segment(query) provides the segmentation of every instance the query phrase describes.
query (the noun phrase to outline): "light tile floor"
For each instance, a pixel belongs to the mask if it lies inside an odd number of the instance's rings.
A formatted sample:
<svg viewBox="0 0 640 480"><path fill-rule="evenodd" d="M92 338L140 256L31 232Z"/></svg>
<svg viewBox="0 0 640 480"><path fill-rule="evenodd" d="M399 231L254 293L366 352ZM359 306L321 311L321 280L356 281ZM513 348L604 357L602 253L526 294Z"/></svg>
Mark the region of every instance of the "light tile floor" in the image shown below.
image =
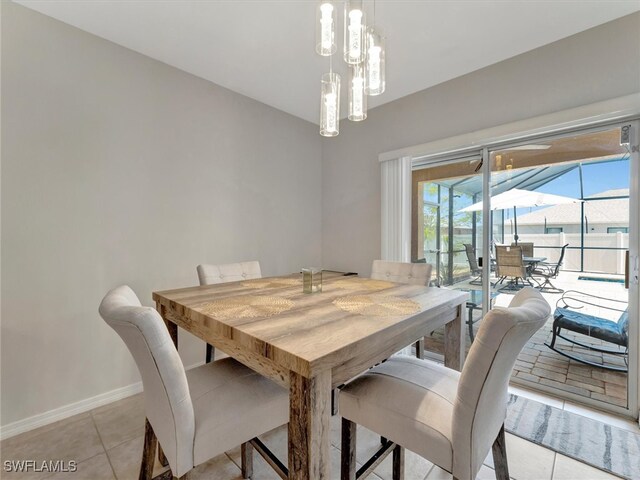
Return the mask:
<svg viewBox="0 0 640 480"><path fill-rule="evenodd" d="M137 480L142 448L144 417L142 394L131 397L26 433L5 440L0 443L2 465L7 460L74 460L78 462L78 471L74 473L33 473L23 474L0 472L1 479L96 480ZM515 436L507 434L507 448L511 477L517 480L597 480L618 478ZM193 474L193 480L240 480L240 451L239 447L197 467ZM640 433L637 425L632 422L523 389L513 387L513 393L537 400ZM411 452L407 452L405 480L451 479L451 475ZM379 446L379 437L366 429L359 428L357 462L363 462ZM281 459L286 460L286 429L279 428L263 436L263 440ZM333 478L339 479L340 418L332 418L331 453ZM254 459L254 480L279 480L275 474L257 453ZM391 457L389 456L369 478L373 480L391 479ZM494 480L493 461L490 454L476 478ZM156 474L164 471L156 461Z"/></svg>

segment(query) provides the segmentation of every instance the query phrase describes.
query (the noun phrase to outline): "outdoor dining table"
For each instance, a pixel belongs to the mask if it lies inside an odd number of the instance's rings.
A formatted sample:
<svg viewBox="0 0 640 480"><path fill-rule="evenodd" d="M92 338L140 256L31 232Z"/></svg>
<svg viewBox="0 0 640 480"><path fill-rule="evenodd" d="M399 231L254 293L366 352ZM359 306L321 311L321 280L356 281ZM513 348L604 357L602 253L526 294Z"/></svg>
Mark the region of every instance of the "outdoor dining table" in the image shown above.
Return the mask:
<svg viewBox="0 0 640 480"><path fill-rule="evenodd" d="M330 471L330 439L331 393L333 389L440 327L445 326L444 364L460 371L465 353L462 325L462 312L468 297L466 292L325 273L321 292L304 294L300 273L284 277L275 277L154 292L153 298L174 342L178 340L177 330L178 326L211 344L247 366L287 388L290 393L290 414L288 428L288 479L313 480L336 478Z"/></svg>
<svg viewBox="0 0 640 480"><path fill-rule="evenodd" d="M535 264L543 262L547 260L547 257L525 257L527 256L523 257L523 262L529 264Z"/></svg>

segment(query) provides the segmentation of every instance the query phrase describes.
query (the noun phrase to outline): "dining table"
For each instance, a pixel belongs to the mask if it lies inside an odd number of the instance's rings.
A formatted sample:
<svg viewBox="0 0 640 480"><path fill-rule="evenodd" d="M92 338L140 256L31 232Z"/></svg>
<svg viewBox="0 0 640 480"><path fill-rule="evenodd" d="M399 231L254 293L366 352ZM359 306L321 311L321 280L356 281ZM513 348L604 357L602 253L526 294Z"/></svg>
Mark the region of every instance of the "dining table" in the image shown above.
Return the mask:
<svg viewBox="0 0 640 480"><path fill-rule="evenodd" d="M321 291L313 293L303 293L302 274L297 274L153 292L153 298L174 343L178 346L178 327L200 338L252 369L288 389L290 394L290 411L288 429L287 478L298 480L328 480L337 476L331 474L330 449L330 432L332 391L356 376L441 327L445 329L444 364L459 371L462 367L465 353L462 316L468 297L468 292L350 276L324 272Z"/></svg>

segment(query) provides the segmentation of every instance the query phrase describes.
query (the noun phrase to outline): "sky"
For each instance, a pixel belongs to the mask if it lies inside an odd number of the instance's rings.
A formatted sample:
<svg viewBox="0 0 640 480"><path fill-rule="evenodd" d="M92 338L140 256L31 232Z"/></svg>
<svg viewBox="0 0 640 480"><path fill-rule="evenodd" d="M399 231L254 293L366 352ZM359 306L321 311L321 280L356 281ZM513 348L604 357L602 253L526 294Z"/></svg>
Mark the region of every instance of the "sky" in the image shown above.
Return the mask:
<svg viewBox="0 0 640 480"><path fill-rule="evenodd" d="M584 195L587 197L605 191L615 189L629 188L629 160L583 165L583 179ZM537 191L580 198L579 183L579 173L577 168L549 183L542 186Z"/></svg>
<svg viewBox="0 0 640 480"><path fill-rule="evenodd" d="M582 168L583 180L584 197L588 197L605 191L617 189L629 188L630 177L629 170L629 159L624 160L593 164L584 164ZM579 170L575 169L537 189L536 191L576 198L580 198L580 191ZM529 208L517 209L517 215L520 216L527 213L549 207L539 207L537 208Z"/></svg>

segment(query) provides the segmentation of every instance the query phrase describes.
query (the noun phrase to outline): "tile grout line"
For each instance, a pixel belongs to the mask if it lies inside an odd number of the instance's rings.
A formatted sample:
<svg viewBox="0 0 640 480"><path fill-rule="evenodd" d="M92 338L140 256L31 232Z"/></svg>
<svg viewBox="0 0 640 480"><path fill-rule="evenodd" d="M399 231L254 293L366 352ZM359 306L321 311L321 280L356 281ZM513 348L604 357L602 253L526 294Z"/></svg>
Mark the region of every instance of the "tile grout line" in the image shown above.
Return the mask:
<svg viewBox="0 0 640 480"><path fill-rule="evenodd" d="M550 480L553 480L554 478L555 473L555 469L558 453L556 452L554 452L554 456L553 461L551 475Z"/></svg>
<svg viewBox="0 0 640 480"><path fill-rule="evenodd" d="M229 452L224 452L224 454L235 466L241 470L241 466L236 463L233 459L228 453Z"/></svg>
<svg viewBox="0 0 640 480"><path fill-rule="evenodd" d="M435 464L432 464L432 465L428 470L424 478L422 479L425 480L429 477L429 476L431 472L435 467Z"/></svg>
<svg viewBox="0 0 640 480"><path fill-rule="evenodd" d="M93 415L93 411L90 411L89 413L93 424L101 444L110 467L113 475L113 478L117 480L118 478L116 474L115 470L113 466L109 455L100 433L96 423Z"/></svg>

